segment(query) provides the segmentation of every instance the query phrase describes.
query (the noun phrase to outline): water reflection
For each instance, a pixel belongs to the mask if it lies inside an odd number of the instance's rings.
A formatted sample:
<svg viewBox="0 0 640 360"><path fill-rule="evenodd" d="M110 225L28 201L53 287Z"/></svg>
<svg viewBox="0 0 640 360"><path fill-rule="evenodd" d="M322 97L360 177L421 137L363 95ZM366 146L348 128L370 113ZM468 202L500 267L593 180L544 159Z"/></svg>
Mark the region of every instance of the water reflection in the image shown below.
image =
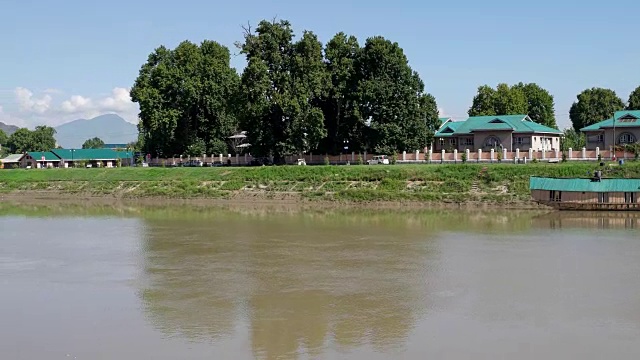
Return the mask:
<svg viewBox="0 0 640 360"><path fill-rule="evenodd" d="M315 356L328 345L346 350L368 344L381 352L401 350L419 317L423 316L427 308L433 308L429 284L440 277L437 233L441 231L471 231L475 228L486 233L521 231L529 227L530 218L512 214L475 215L450 212L403 213L383 212L294 212L274 215L263 211L242 214L210 210L187 216L146 218L145 261L146 285L142 295L153 324L169 334L180 334L201 339L232 335L238 323L247 323L252 349L257 358L271 359L303 352Z"/></svg>

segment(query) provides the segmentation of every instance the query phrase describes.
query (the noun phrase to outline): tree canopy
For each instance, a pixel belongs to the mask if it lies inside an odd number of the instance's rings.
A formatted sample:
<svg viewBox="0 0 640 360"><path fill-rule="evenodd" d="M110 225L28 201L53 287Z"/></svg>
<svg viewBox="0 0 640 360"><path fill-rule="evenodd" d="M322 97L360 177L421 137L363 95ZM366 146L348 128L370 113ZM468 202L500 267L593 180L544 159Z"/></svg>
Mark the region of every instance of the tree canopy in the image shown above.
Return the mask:
<svg viewBox="0 0 640 360"><path fill-rule="evenodd" d="M216 42L206 40L199 45L186 41L182 42L174 50L161 46L148 56L147 62L143 64L131 91L131 99L140 105L139 123L140 141L144 150L158 156L172 156L180 154L199 155L206 153L227 153L226 139L237 130L237 121L234 102L236 98L239 80L238 74L230 65L230 53L228 48Z"/></svg>
<svg viewBox="0 0 640 360"><path fill-rule="evenodd" d="M8 137L6 133L1 129L0 130L0 146L6 146L8 141Z"/></svg>
<svg viewBox="0 0 640 360"><path fill-rule="evenodd" d="M638 86L630 95L629 99L627 103L626 110L640 110L640 86Z"/></svg>
<svg viewBox="0 0 640 360"><path fill-rule="evenodd" d="M503 83L498 84L495 90L486 84L479 87L468 112L469 116L517 115L522 114L528 114L532 120L546 126L557 128L555 117L554 102L553 96L546 90L534 83L525 84L521 82L513 86Z"/></svg>
<svg viewBox="0 0 640 360"><path fill-rule="evenodd" d="M55 138L54 136L56 132L54 128L47 126L38 126L32 131L26 128L21 128L12 134L7 141L7 144L13 153L19 153L31 151L49 151L55 148L56 144Z"/></svg>
<svg viewBox="0 0 640 360"><path fill-rule="evenodd" d="M434 97L424 91L424 84L416 72L412 70L399 44L378 36L368 38L362 46L355 37L339 32L324 46L313 32L304 30L298 39L289 21L263 21L254 28L246 27L243 40L235 45L246 59L246 66L240 77L230 66L228 49L213 41L205 41L199 46L185 41L172 50L159 46L142 66L131 92L132 100L140 104L139 143L143 151L159 156L169 156L181 154L224 153L235 150L227 140L230 135L244 131L253 156L273 156L275 161L282 161L285 155L316 151L333 154L340 153L346 145L349 151L372 151L384 153L420 149L427 146L439 125L437 105Z"/></svg>
<svg viewBox="0 0 640 360"><path fill-rule="evenodd" d="M612 118L615 112L624 109L624 103L613 90L595 87L585 90L577 95L577 101L572 104L569 114L574 129L578 131L582 128L601 121Z"/></svg>
<svg viewBox="0 0 640 360"><path fill-rule="evenodd" d="M103 148L105 144L103 140L102 141L99 137L95 137L91 139L88 139L83 143L82 148L85 149L96 149Z"/></svg>

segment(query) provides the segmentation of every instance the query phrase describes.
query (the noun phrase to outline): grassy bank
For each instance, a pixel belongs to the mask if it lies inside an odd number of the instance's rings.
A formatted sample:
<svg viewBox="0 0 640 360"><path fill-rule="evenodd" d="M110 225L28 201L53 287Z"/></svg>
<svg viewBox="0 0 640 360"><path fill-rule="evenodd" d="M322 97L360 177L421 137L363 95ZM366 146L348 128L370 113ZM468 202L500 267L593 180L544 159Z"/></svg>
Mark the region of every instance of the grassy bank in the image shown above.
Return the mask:
<svg viewBox="0 0 640 360"><path fill-rule="evenodd" d="M510 164L394 165L390 166L293 166L271 167L223 168L149 168L6 170L0 171L0 193L25 195L43 193L66 195L76 194L125 198L137 198L156 197L185 199L196 198L237 199L255 198L268 199L296 199L340 201L416 201L439 202L529 202L529 176L584 177L598 167L596 163L573 163L516 165ZM640 177L640 163L630 162L620 167L611 167L605 172L605 176L618 177Z"/></svg>

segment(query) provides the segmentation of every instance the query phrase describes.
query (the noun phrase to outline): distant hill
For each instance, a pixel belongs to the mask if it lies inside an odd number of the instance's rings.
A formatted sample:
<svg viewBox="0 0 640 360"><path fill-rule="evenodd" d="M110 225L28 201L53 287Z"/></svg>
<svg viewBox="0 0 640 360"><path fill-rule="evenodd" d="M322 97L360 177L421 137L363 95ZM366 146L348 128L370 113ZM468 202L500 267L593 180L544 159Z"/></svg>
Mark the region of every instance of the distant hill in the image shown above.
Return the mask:
<svg viewBox="0 0 640 360"><path fill-rule="evenodd" d="M9 125L2 122L0 122L0 130L3 130L7 135L11 135L12 134L19 129L19 127L14 125Z"/></svg>
<svg viewBox="0 0 640 360"><path fill-rule="evenodd" d="M106 114L90 119L80 119L63 124L55 128L57 132L55 137L59 145L65 148L81 148L82 144L88 139L98 137L106 143L128 143L137 139L138 133L136 125L129 123L119 116L114 114Z"/></svg>

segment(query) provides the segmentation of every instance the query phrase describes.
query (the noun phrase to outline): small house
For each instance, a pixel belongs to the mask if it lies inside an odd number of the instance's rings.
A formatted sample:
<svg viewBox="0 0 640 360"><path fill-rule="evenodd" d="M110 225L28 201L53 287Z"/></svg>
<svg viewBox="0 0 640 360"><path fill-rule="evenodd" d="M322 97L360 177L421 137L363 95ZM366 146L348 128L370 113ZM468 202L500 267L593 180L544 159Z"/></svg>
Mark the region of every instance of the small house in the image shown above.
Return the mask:
<svg viewBox="0 0 640 360"><path fill-rule="evenodd" d="M21 165L22 158L26 155L23 154L12 154L2 159L0 159L0 169L6 169L19 168Z"/></svg>
<svg viewBox="0 0 640 360"><path fill-rule="evenodd" d="M21 162L21 167L26 168L55 168L59 167L60 162L60 158L50 151L44 152L28 152L22 157Z"/></svg>
<svg viewBox="0 0 640 360"><path fill-rule="evenodd" d="M596 172L593 178L558 178L530 177L530 189L532 199L539 203L567 210L640 210L640 179L618 178L602 178L600 172Z"/></svg>

